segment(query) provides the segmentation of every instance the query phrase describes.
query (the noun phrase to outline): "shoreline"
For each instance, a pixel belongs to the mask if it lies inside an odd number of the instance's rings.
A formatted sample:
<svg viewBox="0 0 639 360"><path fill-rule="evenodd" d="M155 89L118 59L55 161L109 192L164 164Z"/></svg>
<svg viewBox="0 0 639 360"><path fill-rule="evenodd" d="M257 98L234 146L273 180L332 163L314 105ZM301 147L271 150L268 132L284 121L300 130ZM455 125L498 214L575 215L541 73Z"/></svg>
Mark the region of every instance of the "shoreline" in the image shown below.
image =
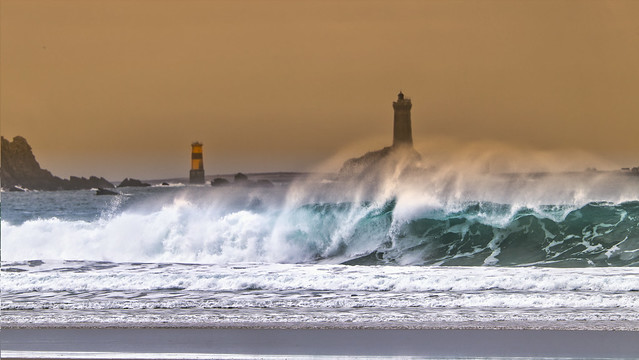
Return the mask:
<svg viewBox="0 0 639 360"><path fill-rule="evenodd" d="M559 330L417 329L410 330L392 329L301 329L161 328L39 328L24 329L3 328L1 344L4 358L25 359L73 359L133 359L154 358L177 359L247 359L287 357L296 359L348 357L383 358L413 357L428 358L469 358L518 357L547 358L551 357L572 358L634 358L639 352L638 331Z"/></svg>
<svg viewBox="0 0 639 360"><path fill-rule="evenodd" d="M471 330L485 331L496 330L511 331L592 331L609 332L622 331L639 333L639 324L635 321L621 321L617 320L607 321L591 321L480 321L446 322L439 321L429 322L396 322L392 323L378 322L240 322L199 323L195 322L184 323L176 322L105 323L35 323L23 324L0 322L0 329L25 330L60 329L140 329L227 330L365 330Z"/></svg>

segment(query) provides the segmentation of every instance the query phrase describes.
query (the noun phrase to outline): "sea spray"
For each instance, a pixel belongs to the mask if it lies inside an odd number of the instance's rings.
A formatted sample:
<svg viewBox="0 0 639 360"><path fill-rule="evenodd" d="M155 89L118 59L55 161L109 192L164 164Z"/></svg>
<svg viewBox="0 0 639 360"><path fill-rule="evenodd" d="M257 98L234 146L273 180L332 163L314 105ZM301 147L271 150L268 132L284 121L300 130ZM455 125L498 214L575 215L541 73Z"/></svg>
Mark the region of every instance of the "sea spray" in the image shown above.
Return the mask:
<svg viewBox="0 0 639 360"><path fill-rule="evenodd" d="M578 206L573 198L548 205L533 204L529 206L476 200L454 201L431 193L413 184L406 189L399 186L395 196L389 198L361 192L343 196L342 202L321 201L323 196L334 199L333 184L295 185L290 190L185 188L169 190L158 188L144 190L120 200L113 199L90 220L60 217L38 217L20 221L2 220L3 260L15 261L34 259L217 263L246 262L301 263L325 262L329 263L417 265L446 265L633 266L639 262L639 202L591 202ZM82 205L69 202L69 212ZM297 192L292 200L291 191Z"/></svg>

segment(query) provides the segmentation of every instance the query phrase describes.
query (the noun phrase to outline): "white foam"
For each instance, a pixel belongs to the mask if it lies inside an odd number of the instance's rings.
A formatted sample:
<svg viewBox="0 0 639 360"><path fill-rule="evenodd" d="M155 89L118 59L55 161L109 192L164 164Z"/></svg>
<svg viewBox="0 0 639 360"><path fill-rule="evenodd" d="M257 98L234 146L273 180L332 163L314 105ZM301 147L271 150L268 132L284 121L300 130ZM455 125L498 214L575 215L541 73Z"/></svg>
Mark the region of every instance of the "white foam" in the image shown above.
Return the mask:
<svg viewBox="0 0 639 360"><path fill-rule="evenodd" d="M274 355L248 354L230 354L208 353L154 353L132 352L93 352L71 351L23 351L3 350L3 355L8 358L31 359L120 359L143 360L151 359L168 360L268 360L272 359L277 360L285 359L300 360L345 359L363 359L396 360L405 359L409 360L414 359L424 359L420 356L398 356L368 355L364 356L354 355L292 355L288 354ZM451 357L446 357L449 359L455 359Z"/></svg>
<svg viewBox="0 0 639 360"><path fill-rule="evenodd" d="M183 183L179 182L173 183L175 182L171 182L169 183L165 183L168 185L163 185L163 183L161 183L153 184L152 187L183 187L187 186Z"/></svg>
<svg viewBox="0 0 639 360"><path fill-rule="evenodd" d="M65 263L59 265L61 270L37 271L37 267L28 268L25 272L4 272L1 290L10 292L79 290L88 291L137 291L176 288L193 291L236 291L256 289L274 291L370 291L381 292L392 291L405 293L418 292L439 292L446 291L463 292L486 291L563 292L597 292L606 293L639 291L639 268L591 268L575 269L529 268L455 267L415 267L411 266L389 267L326 265L299 265L275 264L231 266L207 265L172 265L168 266L144 265L121 265L110 268L97 268L91 271L82 263Z"/></svg>
<svg viewBox="0 0 639 360"><path fill-rule="evenodd" d="M46 262L42 264L3 264L4 269L21 269L23 272L2 272L1 284L3 324L109 324L119 326L138 324L188 324L193 325L271 323L391 324L454 323L470 322L549 322L557 326L584 328L638 328L639 320L639 268L591 268L577 269L458 267L416 267L261 264L206 265L166 264L124 264L77 262Z"/></svg>

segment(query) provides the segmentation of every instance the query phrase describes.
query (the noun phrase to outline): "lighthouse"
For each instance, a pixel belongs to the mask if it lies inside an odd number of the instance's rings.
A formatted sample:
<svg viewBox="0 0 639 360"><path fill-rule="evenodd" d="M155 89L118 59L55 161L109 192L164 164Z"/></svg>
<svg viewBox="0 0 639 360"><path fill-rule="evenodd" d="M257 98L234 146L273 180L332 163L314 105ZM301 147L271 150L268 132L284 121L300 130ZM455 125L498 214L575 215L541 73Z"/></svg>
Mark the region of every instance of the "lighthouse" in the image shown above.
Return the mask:
<svg viewBox="0 0 639 360"><path fill-rule="evenodd" d="M191 184L203 184L205 181L204 177L203 158L203 154L202 149L203 143L195 142L191 144L192 148L191 161L191 169L189 175L189 179Z"/></svg>
<svg viewBox="0 0 639 360"><path fill-rule="evenodd" d="M398 95L397 101L393 102L394 116L393 141L393 147L395 148L401 146L409 146L412 148L413 144L411 122L411 115L410 113L412 105L410 98L405 98L404 94L400 91Z"/></svg>

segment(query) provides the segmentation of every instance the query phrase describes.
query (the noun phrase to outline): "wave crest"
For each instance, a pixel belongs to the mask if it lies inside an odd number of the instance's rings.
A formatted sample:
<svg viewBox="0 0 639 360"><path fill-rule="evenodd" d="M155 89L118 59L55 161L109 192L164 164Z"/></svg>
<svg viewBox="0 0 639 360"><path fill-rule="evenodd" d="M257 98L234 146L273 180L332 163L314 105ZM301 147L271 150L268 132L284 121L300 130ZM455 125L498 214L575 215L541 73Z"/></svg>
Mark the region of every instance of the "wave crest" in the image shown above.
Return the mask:
<svg viewBox="0 0 639 360"><path fill-rule="evenodd" d="M67 220L56 218L29 220L17 225L2 220L3 260L14 261L30 259L79 260L215 263L248 262L299 263L317 262L374 265L388 264L403 265L485 265L508 266L524 265L577 267L588 266L635 266L639 264L639 201L620 203L594 202L578 207L563 205L525 207L482 201L470 201L446 207L426 202L418 206L400 196L383 201L316 202L297 205L270 200L255 193L221 199L202 197L186 197L180 192L171 202L142 211L143 206L132 206L118 212L113 210L94 221Z"/></svg>

